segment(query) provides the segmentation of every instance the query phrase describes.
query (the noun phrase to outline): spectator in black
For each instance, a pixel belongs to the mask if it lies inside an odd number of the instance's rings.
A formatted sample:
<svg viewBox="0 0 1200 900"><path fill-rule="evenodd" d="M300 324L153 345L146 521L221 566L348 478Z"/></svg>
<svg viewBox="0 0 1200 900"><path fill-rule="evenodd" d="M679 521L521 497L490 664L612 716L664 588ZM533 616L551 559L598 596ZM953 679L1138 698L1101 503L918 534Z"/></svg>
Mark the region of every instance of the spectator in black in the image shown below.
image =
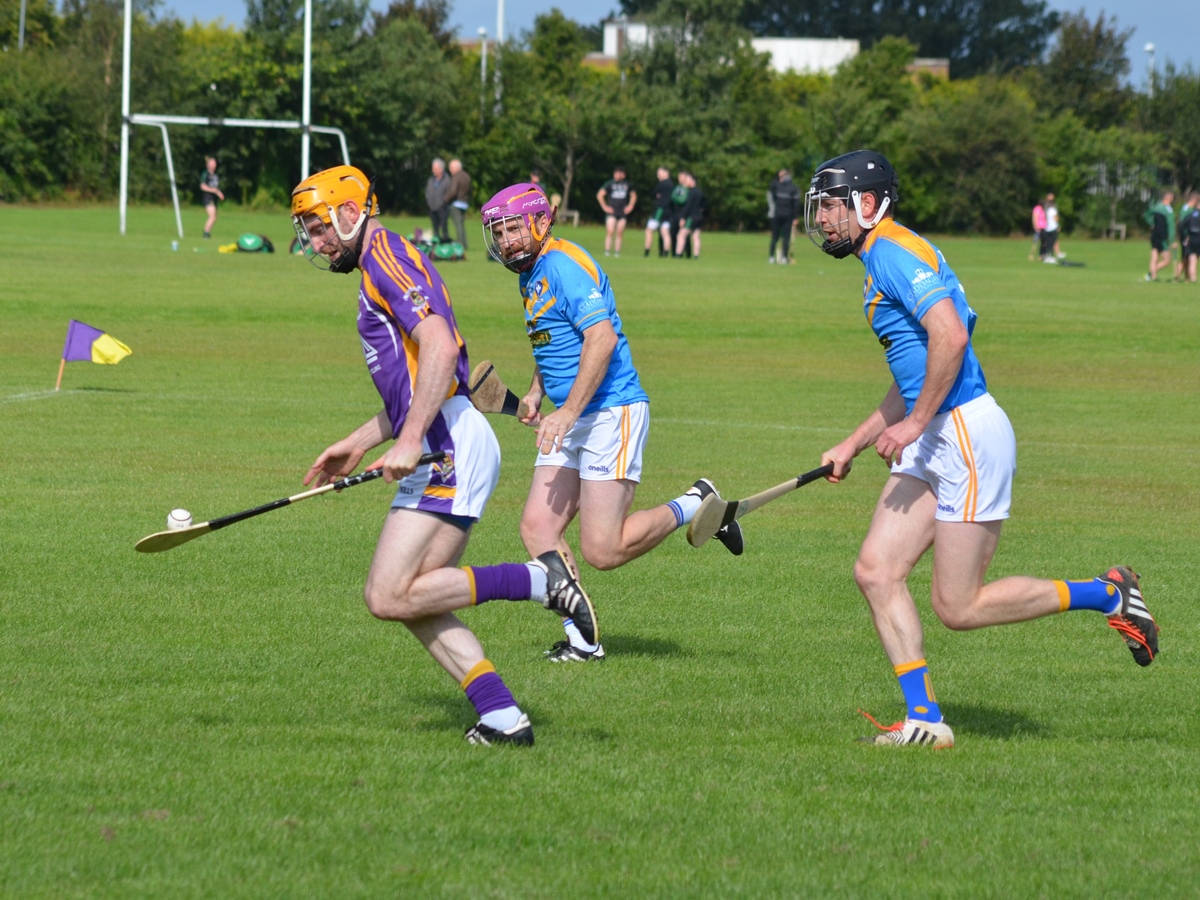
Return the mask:
<svg viewBox="0 0 1200 900"><path fill-rule="evenodd" d="M468 249L466 232L464 225L464 213L469 207L471 184L471 178L465 171L460 160L452 159L449 164L449 183L446 193L447 208L450 219L454 224L458 243L462 245L464 251Z"/></svg>
<svg viewBox="0 0 1200 900"><path fill-rule="evenodd" d="M206 210L207 218L203 232L203 238L210 238L212 229L215 224L218 212L217 203L225 199L223 192L219 189L219 177L217 173L217 160L211 156L205 156L206 167L200 178L199 189L199 197Z"/></svg>
<svg viewBox="0 0 1200 900"><path fill-rule="evenodd" d="M789 254L793 226L797 223L800 212L801 192L795 183L789 170L781 169L771 184L770 193L773 203L772 232L768 263L790 263ZM777 255L777 248L781 242L781 255Z"/></svg>
<svg viewBox="0 0 1200 900"><path fill-rule="evenodd" d="M605 213L606 234L605 241L605 256L610 256L610 248L616 257L620 256L627 215L632 211L636 204L637 194L627 180L624 167L618 165L614 170L612 179L606 181L597 193L597 200Z"/></svg>
<svg viewBox="0 0 1200 900"><path fill-rule="evenodd" d="M432 175L426 185L425 196L430 215L434 237L441 242L449 242L447 193L450 181L449 177L446 172L446 163L440 158L434 158L431 167Z"/></svg>
<svg viewBox="0 0 1200 900"><path fill-rule="evenodd" d="M671 196L674 184L670 178L670 173L668 167L660 166L657 171L658 181L651 194L651 213L646 226L645 237L644 256L648 257L652 248L654 237L657 232L659 240L659 257L670 255Z"/></svg>

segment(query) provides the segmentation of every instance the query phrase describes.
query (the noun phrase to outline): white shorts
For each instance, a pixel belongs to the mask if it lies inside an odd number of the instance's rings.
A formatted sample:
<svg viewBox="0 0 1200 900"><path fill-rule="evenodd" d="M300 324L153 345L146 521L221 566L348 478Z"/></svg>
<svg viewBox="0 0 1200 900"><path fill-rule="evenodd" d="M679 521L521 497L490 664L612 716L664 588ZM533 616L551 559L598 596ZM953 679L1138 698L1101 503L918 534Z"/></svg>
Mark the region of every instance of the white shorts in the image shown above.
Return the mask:
<svg viewBox="0 0 1200 900"><path fill-rule="evenodd" d="M904 450L900 460L891 468L894 474L910 475L930 484L937 497L936 520L950 522L983 522L1007 519L1010 515L1012 479L1016 471L1016 446L1014 432L1006 415L989 393L985 394L948 412L936 415L920 438Z"/></svg>
<svg viewBox="0 0 1200 900"><path fill-rule="evenodd" d="M561 449L547 455L538 454L534 466L551 466L577 469L581 479L598 481L621 480L640 481L643 451L648 436L649 420L649 403L642 401L633 404L605 408L582 417L575 423L563 439Z"/></svg>
<svg viewBox="0 0 1200 900"><path fill-rule="evenodd" d="M486 418L474 408L465 396L453 396L444 403L425 436L423 444L426 453L445 449L453 458L453 467L423 466L397 484L397 492L391 506L395 509L406 508L477 520L481 517L499 478L501 454L498 442Z"/></svg>
<svg viewBox="0 0 1200 900"><path fill-rule="evenodd" d="M652 218L647 221L646 228L648 230L656 230L660 228L663 223L657 219Z"/></svg>

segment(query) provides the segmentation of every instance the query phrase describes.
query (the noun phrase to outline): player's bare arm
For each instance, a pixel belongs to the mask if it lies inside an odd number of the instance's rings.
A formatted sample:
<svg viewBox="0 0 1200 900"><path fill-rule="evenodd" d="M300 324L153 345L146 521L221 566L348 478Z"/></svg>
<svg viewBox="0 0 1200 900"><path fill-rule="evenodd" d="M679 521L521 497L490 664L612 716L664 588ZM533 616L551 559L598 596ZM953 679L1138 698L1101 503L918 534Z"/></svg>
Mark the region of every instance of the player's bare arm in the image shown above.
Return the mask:
<svg viewBox="0 0 1200 900"><path fill-rule="evenodd" d="M956 311L952 300L946 298L934 304L920 321L929 335L924 382L910 414L902 420L887 427L875 442L876 452L889 465L899 458L904 449L921 435L939 409L957 379L969 339L967 331Z"/></svg>
<svg viewBox="0 0 1200 900"><path fill-rule="evenodd" d="M439 315L430 315L412 331L411 337L419 346L419 364L410 407L396 442L383 456L371 464L370 468L382 466L386 483L400 480L416 470L418 461L423 452L423 439L449 392L453 379L458 356L457 344L445 320Z"/></svg>
<svg viewBox="0 0 1200 900"><path fill-rule="evenodd" d="M596 198L604 212L609 215L613 214L613 208L607 203L605 190L602 187L597 193Z"/></svg>
<svg viewBox="0 0 1200 900"><path fill-rule="evenodd" d="M542 418L537 435L537 445L545 456L561 447L562 440L591 400L607 373L613 353L618 343L618 338L610 320L606 318L585 329L578 373L563 406Z"/></svg>
<svg viewBox="0 0 1200 900"><path fill-rule="evenodd" d="M632 213L636 205L638 197L637 192L631 189L629 196L629 201L625 211L627 215Z"/></svg>
<svg viewBox="0 0 1200 900"><path fill-rule="evenodd" d="M822 464L834 463L835 467L834 472L825 478L832 483L838 483L849 474L853 460L864 450L874 444L887 428L903 420L905 415L905 405L897 384L893 382L886 396L877 408L843 441L822 455Z"/></svg>
<svg viewBox="0 0 1200 900"><path fill-rule="evenodd" d="M392 430L385 409L378 413L345 438L331 445L318 456L303 479L305 485L312 483L317 487L352 473L367 452L390 438Z"/></svg>

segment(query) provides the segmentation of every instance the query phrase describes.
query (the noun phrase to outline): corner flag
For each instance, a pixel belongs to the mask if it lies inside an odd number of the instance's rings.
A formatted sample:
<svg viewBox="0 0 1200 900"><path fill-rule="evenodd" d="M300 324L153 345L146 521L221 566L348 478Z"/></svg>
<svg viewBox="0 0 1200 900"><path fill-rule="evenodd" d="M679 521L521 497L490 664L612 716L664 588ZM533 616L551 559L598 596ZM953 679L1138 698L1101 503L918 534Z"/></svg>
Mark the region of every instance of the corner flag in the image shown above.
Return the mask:
<svg viewBox="0 0 1200 900"><path fill-rule="evenodd" d="M132 354L132 350L123 343L102 331L79 321L72 319L69 324L55 389L59 391L66 361L89 361L100 364L117 364L124 358Z"/></svg>

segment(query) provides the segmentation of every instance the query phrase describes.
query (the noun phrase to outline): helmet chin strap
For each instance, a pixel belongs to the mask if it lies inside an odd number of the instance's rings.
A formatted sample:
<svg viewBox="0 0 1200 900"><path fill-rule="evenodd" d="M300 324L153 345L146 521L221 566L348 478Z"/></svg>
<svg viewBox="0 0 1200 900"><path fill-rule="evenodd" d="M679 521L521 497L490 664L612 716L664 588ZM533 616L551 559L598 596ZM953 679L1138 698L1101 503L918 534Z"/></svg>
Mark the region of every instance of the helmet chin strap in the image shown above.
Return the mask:
<svg viewBox="0 0 1200 900"><path fill-rule="evenodd" d="M358 266L366 231L366 224L370 218L374 189L374 180L369 183L362 213L355 225L347 234L343 235L337 224L336 213L332 218L332 224L343 245L343 250L330 260L329 271L340 274L351 274ZM347 242L354 240L357 235L357 239L352 247L348 246Z"/></svg>
<svg viewBox="0 0 1200 900"><path fill-rule="evenodd" d="M864 220L862 216L860 199L861 200L862 193L855 191L851 193L851 197L857 220L861 228L868 229L875 227L883 218L890 206L890 198L886 197L883 200L874 218L869 222Z"/></svg>
<svg viewBox="0 0 1200 900"><path fill-rule="evenodd" d="M856 218L862 230L857 238L852 240L847 236L834 241L826 239L821 248L826 253L837 259L842 259L853 254L857 254L865 242L869 230L877 226L883 218L890 206L890 198L885 197L881 204L879 209L871 221L864 220L861 211L861 193L856 191L851 193L851 199Z"/></svg>
<svg viewBox="0 0 1200 900"><path fill-rule="evenodd" d="M533 267L539 257L541 250L549 236L557 215L557 207L552 207L545 230L539 232L536 226L536 216L532 215L528 219L529 232L532 239L537 246L537 252L530 253L516 261L515 265L505 264L507 268L519 274L527 271Z"/></svg>
<svg viewBox="0 0 1200 900"><path fill-rule="evenodd" d="M545 230L539 234L536 228L536 217L531 216L530 221L530 232L534 239L540 244L545 242L556 219L558 209L555 205L551 210Z"/></svg>

